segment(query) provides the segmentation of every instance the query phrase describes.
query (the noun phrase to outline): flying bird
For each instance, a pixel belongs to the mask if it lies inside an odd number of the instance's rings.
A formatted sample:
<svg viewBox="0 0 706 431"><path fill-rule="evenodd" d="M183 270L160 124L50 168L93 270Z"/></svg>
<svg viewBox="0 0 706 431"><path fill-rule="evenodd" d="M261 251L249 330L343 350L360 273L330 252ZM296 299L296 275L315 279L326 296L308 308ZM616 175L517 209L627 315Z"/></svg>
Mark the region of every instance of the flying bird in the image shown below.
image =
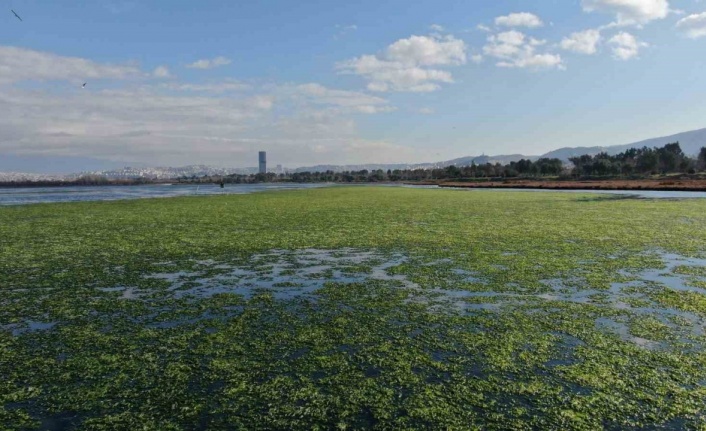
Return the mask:
<svg viewBox="0 0 706 431"><path fill-rule="evenodd" d="M19 15L13 10L11 9L12 12L17 18L18 19L21 21L23 21Z"/></svg>
<svg viewBox="0 0 706 431"><path fill-rule="evenodd" d="M83 83L82 86L82 88L85 88L87 83Z"/></svg>

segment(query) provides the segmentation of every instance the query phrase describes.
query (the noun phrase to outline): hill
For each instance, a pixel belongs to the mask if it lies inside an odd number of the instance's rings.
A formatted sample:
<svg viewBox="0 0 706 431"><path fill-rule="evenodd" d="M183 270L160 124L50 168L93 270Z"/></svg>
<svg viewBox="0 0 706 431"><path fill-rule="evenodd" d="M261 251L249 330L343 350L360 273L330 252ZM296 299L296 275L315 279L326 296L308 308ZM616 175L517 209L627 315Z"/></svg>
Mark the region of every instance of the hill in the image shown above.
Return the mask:
<svg viewBox="0 0 706 431"><path fill-rule="evenodd" d="M558 158L567 162L570 157L580 156L585 154L594 155L602 152L606 152L611 155L617 154L631 148L654 147L661 147L669 143L679 142L681 147L685 154L692 156L698 155L701 147L706 146L706 128L697 130L685 132L669 136L649 139L629 144L603 147L598 146L594 147L585 147L563 148L546 153L541 157L548 158Z"/></svg>

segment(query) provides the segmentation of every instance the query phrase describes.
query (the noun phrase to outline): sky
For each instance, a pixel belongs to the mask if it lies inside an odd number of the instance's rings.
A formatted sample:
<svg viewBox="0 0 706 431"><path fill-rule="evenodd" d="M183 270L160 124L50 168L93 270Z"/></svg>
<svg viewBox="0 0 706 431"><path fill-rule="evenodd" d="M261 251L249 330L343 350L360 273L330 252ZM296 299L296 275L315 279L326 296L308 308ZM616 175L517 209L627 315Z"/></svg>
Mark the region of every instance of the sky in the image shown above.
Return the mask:
<svg viewBox="0 0 706 431"><path fill-rule="evenodd" d="M321 0L188 1L184 0L87 0L75 1L4 0L0 18L0 160L25 171L85 170L123 166L177 166L200 164L228 167L257 166L257 151L268 151L268 163L293 167L320 164L398 163L431 162L465 156L511 154L539 155L560 147L617 145L706 127L706 3L698 0L569 0L504 1L470 0L332 2Z"/></svg>

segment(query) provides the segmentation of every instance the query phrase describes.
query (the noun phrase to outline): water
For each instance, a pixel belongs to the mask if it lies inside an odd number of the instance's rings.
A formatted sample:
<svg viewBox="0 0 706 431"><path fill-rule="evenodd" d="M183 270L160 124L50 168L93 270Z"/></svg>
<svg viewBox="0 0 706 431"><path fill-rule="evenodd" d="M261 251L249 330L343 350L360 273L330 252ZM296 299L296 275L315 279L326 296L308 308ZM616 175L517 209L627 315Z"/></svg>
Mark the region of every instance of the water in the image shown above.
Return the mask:
<svg viewBox="0 0 706 431"><path fill-rule="evenodd" d="M263 191L278 190L309 189L335 186L339 184L327 183L306 184L286 183L274 184L230 184L222 189L216 184L206 184L196 185L192 184L119 186L82 186L60 187L6 188L0 187L0 206L43 203L89 201L102 201L130 199L185 196L196 196L230 194L246 194ZM706 192L651 191L627 190L560 190L538 189L481 189L459 188L442 188L446 190L459 190L475 192L502 192L506 191L544 193L548 192L605 194L631 196L640 198L667 199L706 198ZM436 186L420 186L400 184L363 184L357 186L381 186L432 189L443 190Z"/></svg>
<svg viewBox="0 0 706 431"><path fill-rule="evenodd" d="M403 275L391 275L386 271L398 266L407 261L406 257L400 254L389 256L368 251L347 249L327 250L309 249L292 251L282 250L272 250L267 253L253 255L244 265L231 265L209 261L200 261L196 271L162 272L143 276L147 278L165 280L171 285L169 289L176 298L190 297L205 298L224 293L237 294L249 299L255 294L267 292L271 293L276 300L287 300L308 295L324 288L327 283L332 282L343 284L364 283L372 281L392 282L407 288L419 287L410 281ZM100 289L105 292L121 292L121 299L139 299L139 292L123 287L111 287Z"/></svg>
<svg viewBox="0 0 706 431"><path fill-rule="evenodd" d="M456 267L454 259L419 260L399 252L390 254L376 251L342 248L331 250L314 249L292 250L271 250L233 261L199 260L177 263L162 262L156 265L159 269L143 274L145 280L161 280L166 298L195 301L221 294L237 295L248 301L258 294L267 294L277 301L305 300L314 302L325 296L351 288L355 285L405 290L408 294L405 301L422 304L430 311L442 313L491 313L518 306L543 307L555 302L588 305L607 314L598 317L595 324L642 348L653 350L665 348L667 344L633 335L628 324L635 319L651 319L667 328L678 342L688 343L691 336L703 337L706 332L706 319L700 314L668 307L658 301L654 295L666 289L703 293L706 280L706 259L653 251L661 261L648 268L618 271L623 280L611 284L609 289L593 290L579 277L558 278L541 280L547 288L537 292L525 292L518 283L507 283L502 291L486 290L479 274ZM98 291L124 301L150 301L155 299L153 287L142 288L137 285L96 286ZM10 331L13 337L54 330L58 322L46 317L0 326L0 331ZM169 328L215 318L211 310L202 315L151 321L155 316L146 318L152 328ZM436 267L437 271L430 281L421 282L399 270L405 264ZM220 310L227 314L240 313L243 307Z"/></svg>
<svg viewBox="0 0 706 431"><path fill-rule="evenodd" d="M72 202L85 201L102 201L147 198L233 194L246 194L263 191L276 190L311 189L332 186L328 183L306 184L283 183L275 184L229 184L222 188L218 185L212 184L180 184L121 186L87 186L53 187L7 188L0 188L0 206L7 205L18 205L38 203Z"/></svg>

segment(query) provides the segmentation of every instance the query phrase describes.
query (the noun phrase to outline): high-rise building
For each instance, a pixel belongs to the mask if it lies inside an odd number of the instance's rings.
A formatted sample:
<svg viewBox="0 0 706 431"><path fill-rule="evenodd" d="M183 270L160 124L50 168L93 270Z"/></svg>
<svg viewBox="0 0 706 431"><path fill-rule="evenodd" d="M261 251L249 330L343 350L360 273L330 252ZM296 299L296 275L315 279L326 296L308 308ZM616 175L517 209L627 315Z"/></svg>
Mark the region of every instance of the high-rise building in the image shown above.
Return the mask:
<svg viewBox="0 0 706 431"><path fill-rule="evenodd" d="M278 164L276 168L276 172L277 174L281 174L283 173L283 169L281 164Z"/></svg>
<svg viewBox="0 0 706 431"><path fill-rule="evenodd" d="M263 174L267 173L266 160L266 152L264 151L260 151L259 154L259 173Z"/></svg>

